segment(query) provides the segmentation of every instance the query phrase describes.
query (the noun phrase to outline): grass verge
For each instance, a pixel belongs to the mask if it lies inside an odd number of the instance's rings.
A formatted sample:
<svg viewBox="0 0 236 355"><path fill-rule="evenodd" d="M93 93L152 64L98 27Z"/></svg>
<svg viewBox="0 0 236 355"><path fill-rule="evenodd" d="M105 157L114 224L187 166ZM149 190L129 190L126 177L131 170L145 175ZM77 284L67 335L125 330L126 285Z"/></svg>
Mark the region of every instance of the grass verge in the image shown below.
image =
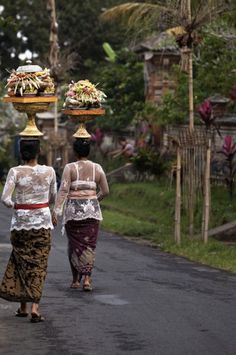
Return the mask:
<svg viewBox="0 0 236 355"><path fill-rule="evenodd" d="M174 227L174 219L175 203L174 190L169 188L164 182L159 181L154 183L139 183L115 184L111 186L111 194L102 203L104 219L102 226L103 229L126 236L148 240L158 246L164 251L176 254L204 264L230 271L236 272L236 246L228 245L210 238L208 245L204 245L201 240L189 240L187 233L188 224L186 214L182 213L182 241L180 246L175 245L173 237ZM210 227L214 227L228 222L236 218L236 203L235 198L231 200L225 188L221 187L216 187L212 189L212 199ZM199 233L201 221L201 208L197 207L195 217L195 234Z"/></svg>

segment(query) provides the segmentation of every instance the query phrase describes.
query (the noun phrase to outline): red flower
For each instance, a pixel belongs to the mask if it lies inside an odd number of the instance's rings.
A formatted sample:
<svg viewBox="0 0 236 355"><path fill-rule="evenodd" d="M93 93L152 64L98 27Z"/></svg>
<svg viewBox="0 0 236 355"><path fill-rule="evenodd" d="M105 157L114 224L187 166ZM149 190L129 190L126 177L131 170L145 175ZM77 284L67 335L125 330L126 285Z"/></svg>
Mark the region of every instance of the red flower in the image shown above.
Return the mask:
<svg viewBox="0 0 236 355"><path fill-rule="evenodd" d="M212 105L210 101L211 100L205 100L198 108L198 112L200 116L202 121L208 126L212 123L214 119L212 109Z"/></svg>
<svg viewBox="0 0 236 355"><path fill-rule="evenodd" d="M236 101L236 85L234 86L233 86L230 92L230 96L231 100Z"/></svg>
<svg viewBox="0 0 236 355"><path fill-rule="evenodd" d="M236 143L233 143L233 141L232 136L225 136L224 141L223 148L222 146L222 151L228 158L230 155L234 155L236 151Z"/></svg>

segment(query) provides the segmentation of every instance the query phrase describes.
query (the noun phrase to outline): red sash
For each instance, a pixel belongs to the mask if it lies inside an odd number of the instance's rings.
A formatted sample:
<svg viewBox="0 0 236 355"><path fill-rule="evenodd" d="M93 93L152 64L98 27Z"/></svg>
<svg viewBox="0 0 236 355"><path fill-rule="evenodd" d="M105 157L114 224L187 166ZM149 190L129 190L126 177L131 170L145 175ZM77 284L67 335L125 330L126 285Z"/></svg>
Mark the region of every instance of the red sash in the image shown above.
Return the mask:
<svg viewBox="0 0 236 355"><path fill-rule="evenodd" d="M44 208L49 207L49 203L42 203L38 204L15 204L14 207L16 209L30 209L28 210L35 209Z"/></svg>

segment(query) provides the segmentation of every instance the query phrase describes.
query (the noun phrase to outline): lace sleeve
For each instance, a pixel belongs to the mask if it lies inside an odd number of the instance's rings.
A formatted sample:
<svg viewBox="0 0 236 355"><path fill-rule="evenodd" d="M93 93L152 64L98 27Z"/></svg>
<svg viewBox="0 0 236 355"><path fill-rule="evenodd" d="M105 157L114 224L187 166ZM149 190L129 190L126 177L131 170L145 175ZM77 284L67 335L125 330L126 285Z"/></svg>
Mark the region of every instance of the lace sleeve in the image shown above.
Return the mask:
<svg viewBox="0 0 236 355"><path fill-rule="evenodd" d="M109 194L109 188L106 176L102 168L98 163L95 170L99 173L99 179L98 184L99 190L97 196L98 200L101 201L105 196Z"/></svg>
<svg viewBox="0 0 236 355"><path fill-rule="evenodd" d="M50 184L49 193L49 204L52 209L54 205L55 204L57 191L56 176L54 169L52 169L52 179Z"/></svg>
<svg viewBox="0 0 236 355"><path fill-rule="evenodd" d="M62 215L63 207L68 195L70 189L71 181L71 174L70 169L68 165L66 165L63 172L62 177L60 188L56 199L55 210L54 210L57 215Z"/></svg>
<svg viewBox="0 0 236 355"><path fill-rule="evenodd" d="M9 207L7 208L12 208L14 207L14 203L12 200L12 195L14 191L15 187L15 174L13 168L11 168L8 173L5 185L4 186L3 192L2 195L1 200L5 206Z"/></svg>

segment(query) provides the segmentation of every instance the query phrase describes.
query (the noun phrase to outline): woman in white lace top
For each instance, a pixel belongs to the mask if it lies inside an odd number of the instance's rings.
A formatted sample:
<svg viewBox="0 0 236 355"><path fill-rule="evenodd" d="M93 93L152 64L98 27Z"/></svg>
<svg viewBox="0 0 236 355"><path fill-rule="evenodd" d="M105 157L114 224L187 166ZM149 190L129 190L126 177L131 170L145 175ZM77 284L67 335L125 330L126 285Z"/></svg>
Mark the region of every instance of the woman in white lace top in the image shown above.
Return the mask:
<svg viewBox="0 0 236 355"><path fill-rule="evenodd" d="M77 289L83 276L83 288L86 292L91 290L91 275L95 259L95 251L97 239L99 223L102 219L102 215L99 202L102 198L108 194L109 192L106 176L101 166L87 159L90 149L90 141L87 139L79 138L74 141L74 150L78 158L76 162L65 165L62 177L61 184L56 201L55 210L56 215L63 215L63 219L62 223L65 227L68 239L68 255L72 273L73 279L71 287Z"/></svg>
<svg viewBox="0 0 236 355"><path fill-rule="evenodd" d="M22 303L15 316L24 317L28 315L27 308L27 302L32 302L31 311L31 321L34 322L42 321L43 319L39 312L38 306L41 296L47 268L47 263L51 242L51 230L53 226L50 208L53 209L56 196L56 178L54 168L38 164L37 159L40 149L40 141L35 139L29 140L22 139L20 142L20 152L24 164L11 168L8 174L1 199L5 206L13 209L13 214L11 224L11 241L13 249L0 289L0 296L8 300L18 302Z"/></svg>

